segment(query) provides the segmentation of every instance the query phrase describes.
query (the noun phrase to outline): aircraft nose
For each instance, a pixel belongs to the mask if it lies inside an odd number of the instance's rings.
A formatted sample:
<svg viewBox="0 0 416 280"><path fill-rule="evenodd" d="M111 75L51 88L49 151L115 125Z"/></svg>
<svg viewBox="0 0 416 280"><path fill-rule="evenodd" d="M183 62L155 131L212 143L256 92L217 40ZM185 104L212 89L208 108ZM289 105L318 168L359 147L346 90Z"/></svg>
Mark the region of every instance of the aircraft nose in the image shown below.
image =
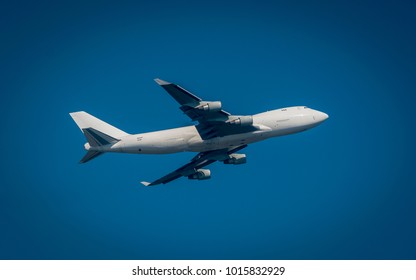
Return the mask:
<svg viewBox="0 0 416 280"><path fill-rule="evenodd" d="M318 111L315 111L313 115L315 120L316 121L320 123L321 122L325 121L329 117L326 113Z"/></svg>

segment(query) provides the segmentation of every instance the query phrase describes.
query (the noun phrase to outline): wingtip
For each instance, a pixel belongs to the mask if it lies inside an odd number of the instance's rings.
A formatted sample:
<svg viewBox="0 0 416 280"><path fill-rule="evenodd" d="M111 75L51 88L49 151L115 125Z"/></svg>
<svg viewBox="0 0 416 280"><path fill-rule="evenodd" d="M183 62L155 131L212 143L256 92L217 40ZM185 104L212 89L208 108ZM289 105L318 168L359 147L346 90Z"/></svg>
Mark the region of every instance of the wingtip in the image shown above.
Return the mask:
<svg viewBox="0 0 416 280"><path fill-rule="evenodd" d="M158 84L162 86L165 85L167 85L172 84L168 82L160 79L158 78L154 79L154 81Z"/></svg>
<svg viewBox="0 0 416 280"><path fill-rule="evenodd" d="M151 184L151 183L144 181L142 181L141 184L143 184L145 186L150 186Z"/></svg>

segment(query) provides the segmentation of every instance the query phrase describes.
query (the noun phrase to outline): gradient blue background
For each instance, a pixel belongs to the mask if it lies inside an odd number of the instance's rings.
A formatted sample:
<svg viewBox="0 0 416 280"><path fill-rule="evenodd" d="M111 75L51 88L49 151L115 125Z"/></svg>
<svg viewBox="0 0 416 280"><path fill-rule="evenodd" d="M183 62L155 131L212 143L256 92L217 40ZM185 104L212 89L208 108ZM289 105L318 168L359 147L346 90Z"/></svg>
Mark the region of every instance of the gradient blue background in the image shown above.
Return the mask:
<svg viewBox="0 0 416 280"><path fill-rule="evenodd" d="M86 3L80 0L61 3L50 2L1 4L0 15L1 40L0 51L1 132L0 201L0 258L5 259L416 259L415 101L416 47L414 3L350 1L310 3L306 1L249 1L235 2L147 1ZM67 113L84 110L130 133L145 132L190 124L175 102L152 79L157 77L177 83L208 100L221 100L226 110L236 114L250 114L291 105L305 105L328 113L330 117L324 124L307 132L258 143L247 147L248 164L239 166L212 165L212 180L199 182L183 179L155 188L143 188L138 181L156 179L190 160L192 153L156 156L108 154L84 165L77 164L83 153L84 137Z"/></svg>

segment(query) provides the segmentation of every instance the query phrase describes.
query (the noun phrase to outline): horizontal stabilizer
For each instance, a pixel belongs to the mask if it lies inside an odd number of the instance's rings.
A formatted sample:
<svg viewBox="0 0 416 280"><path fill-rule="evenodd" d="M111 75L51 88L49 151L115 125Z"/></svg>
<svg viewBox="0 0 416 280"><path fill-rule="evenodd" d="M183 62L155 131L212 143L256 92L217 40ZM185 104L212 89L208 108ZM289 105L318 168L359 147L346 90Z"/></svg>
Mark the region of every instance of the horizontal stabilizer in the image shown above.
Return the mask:
<svg viewBox="0 0 416 280"><path fill-rule="evenodd" d="M90 150L91 151L88 151L85 155L80 161L80 163L85 163L99 156L104 153L98 151L94 151Z"/></svg>
<svg viewBox="0 0 416 280"><path fill-rule="evenodd" d="M87 128L82 130L90 146L95 147L106 145L117 142L120 140L115 138L114 138L104 133L92 128Z"/></svg>

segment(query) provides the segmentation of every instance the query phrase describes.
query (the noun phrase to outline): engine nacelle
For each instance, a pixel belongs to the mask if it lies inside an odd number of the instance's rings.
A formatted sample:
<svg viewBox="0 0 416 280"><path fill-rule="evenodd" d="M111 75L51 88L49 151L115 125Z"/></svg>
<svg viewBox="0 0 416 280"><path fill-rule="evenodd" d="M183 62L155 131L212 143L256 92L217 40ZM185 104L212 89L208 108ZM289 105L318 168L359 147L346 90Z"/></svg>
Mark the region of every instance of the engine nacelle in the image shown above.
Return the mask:
<svg viewBox="0 0 416 280"><path fill-rule="evenodd" d="M196 172L188 176L188 179L204 180L212 178L211 177L211 171L208 169L197 169Z"/></svg>
<svg viewBox="0 0 416 280"><path fill-rule="evenodd" d="M239 116L227 122L229 123L229 124L241 126L249 126L253 124L253 117L251 116Z"/></svg>
<svg viewBox="0 0 416 280"><path fill-rule="evenodd" d="M209 112L214 112L221 111L222 107L222 103L219 101L215 101L213 102L209 102L203 103L196 107L198 109Z"/></svg>
<svg viewBox="0 0 416 280"><path fill-rule="evenodd" d="M231 154L229 159L226 159L224 162L224 164L231 164L235 165L244 164L247 162L245 154Z"/></svg>

